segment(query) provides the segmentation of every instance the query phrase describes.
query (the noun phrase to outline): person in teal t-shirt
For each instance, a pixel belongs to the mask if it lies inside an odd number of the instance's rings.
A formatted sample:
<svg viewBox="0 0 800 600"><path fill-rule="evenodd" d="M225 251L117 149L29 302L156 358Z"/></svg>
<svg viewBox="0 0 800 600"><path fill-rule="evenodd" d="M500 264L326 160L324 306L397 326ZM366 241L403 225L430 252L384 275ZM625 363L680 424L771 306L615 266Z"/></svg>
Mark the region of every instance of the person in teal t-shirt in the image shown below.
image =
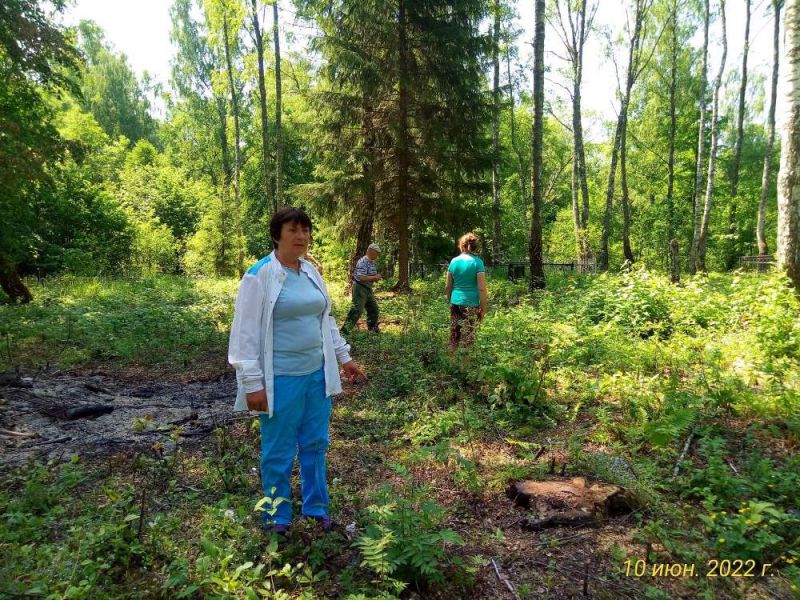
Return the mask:
<svg viewBox="0 0 800 600"><path fill-rule="evenodd" d="M468 346L473 342L477 323L483 320L487 309L487 299L484 262L475 253L478 243L478 237L472 233L467 233L459 239L458 244L461 254L451 260L448 270L446 289L446 294L450 303L450 313L451 325L449 345L451 351L456 349L459 345Z"/></svg>

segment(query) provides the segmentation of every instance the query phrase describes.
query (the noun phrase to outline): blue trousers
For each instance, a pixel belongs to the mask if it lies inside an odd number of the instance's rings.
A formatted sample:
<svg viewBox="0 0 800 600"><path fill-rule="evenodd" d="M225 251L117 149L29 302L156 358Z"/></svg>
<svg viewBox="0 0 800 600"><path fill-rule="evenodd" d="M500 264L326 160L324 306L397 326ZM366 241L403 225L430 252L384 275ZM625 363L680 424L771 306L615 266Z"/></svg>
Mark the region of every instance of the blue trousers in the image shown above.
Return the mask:
<svg viewBox="0 0 800 600"><path fill-rule="evenodd" d="M331 410L331 399L325 393L325 372L321 369L311 374L300 376L275 375L273 416L261 415L261 449L260 472L265 495L273 499L284 498L277 506L273 515L262 513L264 524L290 524L292 517L290 482L295 455L299 458L302 495L302 514L308 516L322 516L328 514L329 499L326 478L326 454L329 443L329 425Z"/></svg>

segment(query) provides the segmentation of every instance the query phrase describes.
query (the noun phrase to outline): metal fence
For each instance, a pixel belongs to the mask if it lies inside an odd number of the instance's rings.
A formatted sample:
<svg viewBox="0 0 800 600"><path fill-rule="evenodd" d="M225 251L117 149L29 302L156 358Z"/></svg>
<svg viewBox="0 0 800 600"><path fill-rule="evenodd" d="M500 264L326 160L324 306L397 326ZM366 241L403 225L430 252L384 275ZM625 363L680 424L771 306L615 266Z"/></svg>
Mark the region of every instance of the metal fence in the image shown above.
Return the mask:
<svg viewBox="0 0 800 600"><path fill-rule="evenodd" d="M566 272L589 273L595 272L595 265L593 260L578 260L580 261L561 262L545 261L543 265L545 270ZM523 279L529 277L530 266L528 261L510 261L489 265L489 269L493 271L505 271L509 280ZM449 263L428 264L412 262L409 266L410 276L423 278L432 275L438 275L447 270Z"/></svg>
<svg viewBox="0 0 800 600"><path fill-rule="evenodd" d="M770 271L777 266L777 262L774 256L768 255L760 255L756 256L745 256L739 257L739 268L748 271L755 271L761 273Z"/></svg>

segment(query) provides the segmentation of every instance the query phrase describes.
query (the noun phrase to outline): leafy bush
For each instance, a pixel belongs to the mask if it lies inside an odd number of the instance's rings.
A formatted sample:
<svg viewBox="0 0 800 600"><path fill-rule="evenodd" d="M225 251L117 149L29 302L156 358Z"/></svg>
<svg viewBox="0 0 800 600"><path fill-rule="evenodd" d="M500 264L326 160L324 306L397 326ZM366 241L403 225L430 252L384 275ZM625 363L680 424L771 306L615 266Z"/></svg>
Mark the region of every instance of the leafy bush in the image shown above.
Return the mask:
<svg viewBox="0 0 800 600"><path fill-rule="evenodd" d="M716 509L716 500L710 499L703 503L709 515L699 515L711 537L716 548L717 557L725 558L766 562L779 560L785 551L788 558L800 559L800 553L795 542L800 539L800 516L782 510L772 503L752 500L743 501L740 508L734 513Z"/></svg>
<svg viewBox="0 0 800 600"><path fill-rule="evenodd" d="M727 458L727 446L722 438L713 437L702 443L701 452L707 462L705 468L695 471L689 479L686 495L702 498L707 514L700 516L720 557L760 560L764 562L776 561L787 552L799 559L797 544L800 539L800 517L796 510L800 497L800 458L794 456L784 465L777 465L770 459L757 454L750 456L744 463L738 473L733 473Z"/></svg>
<svg viewBox="0 0 800 600"><path fill-rule="evenodd" d="M135 235L130 260L133 272L145 275L153 275L159 273L174 273L178 265L177 256L178 246L169 228L153 219L150 219L135 223Z"/></svg>
<svg viewBox="0 0 800 600"><path fill-rule="evenodd" d="M18 365L29 369L46 363L74 366L99 361L121 364L160 364L182 369L188 361L212 351L222 356L232 313L235 285L234 281L194 280L178 277L160 277L141 281L70 277L64 276L33 285L34 302L18 307L0 305L0 332L8 336L5 353L0 354L0 370Z"/></svg>
<svg viewBox="0 0 800 600"><path fill-rule="evenodd" d="M669 300L670 284L666 278L637 267L615 278L605 274L594 280L585 298L584 316L593 324L604 322L620 325L624 330L645 338L655 335L661 338L669 338L673 329Z"/></svg>
<svg viewBox="0 0 800 600"><path fill-rule="evenodd" d="M549 400L544 390L544 374L535 367L526 369L504 365L498 365L493 368L487 368L482 374L491 389L488 399L492 407L504 408L515 413L527 423L543 427L553 424L557 409L556 405Z"/></svg>
<svg viewBox="0 0 800 600"><path fill-rule="evenodd" d="M368 506L363 517L366 523L365 532L355 541L362 554L362 564L375 572L381 582L391 590L398 593L409 583L418 588L433 584L442 584L445 580L445 570L448 565L459 566L461 562L449 556L447 545L464 545L463 539L451 529L441 527L445 511L433 501L409 500L397 495L391 487L385 486L379 498L379 503Z"/></svg>

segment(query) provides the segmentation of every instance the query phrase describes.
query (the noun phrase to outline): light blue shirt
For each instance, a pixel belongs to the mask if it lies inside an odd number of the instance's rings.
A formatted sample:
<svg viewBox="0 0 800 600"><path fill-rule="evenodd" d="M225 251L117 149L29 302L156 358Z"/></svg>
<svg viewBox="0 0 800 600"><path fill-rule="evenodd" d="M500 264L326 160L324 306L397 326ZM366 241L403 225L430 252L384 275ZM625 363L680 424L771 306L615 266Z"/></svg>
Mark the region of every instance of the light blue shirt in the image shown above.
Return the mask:
<svg viewBox="0 0 800 600"><path fill-rule="evenodd" d="M275 375L291 375L296 376L310 374L323 367L322 320L326 304L324 296L307 274L286 267L282 267L287 274L273 311L273 366Z"/></svg>

